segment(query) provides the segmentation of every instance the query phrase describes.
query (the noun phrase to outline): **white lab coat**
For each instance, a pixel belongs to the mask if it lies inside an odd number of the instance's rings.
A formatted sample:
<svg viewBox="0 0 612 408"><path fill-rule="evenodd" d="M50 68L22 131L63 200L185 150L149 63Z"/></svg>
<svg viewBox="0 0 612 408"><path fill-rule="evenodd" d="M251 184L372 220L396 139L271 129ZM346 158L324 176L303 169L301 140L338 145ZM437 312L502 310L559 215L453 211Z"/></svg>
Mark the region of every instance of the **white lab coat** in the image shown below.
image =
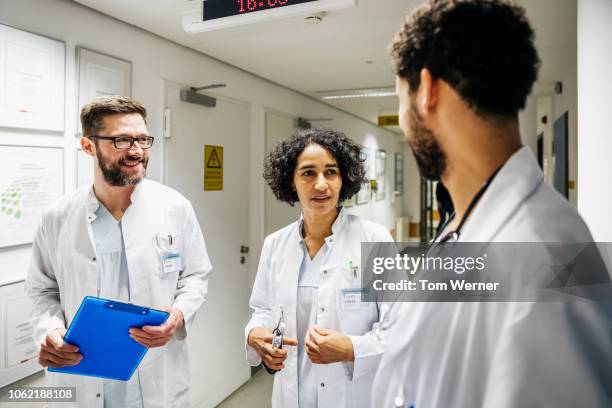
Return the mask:
<svg viewBox="0 0 612 408"><path fill-rule="evenodd" d="M394 305L382 336L385 352L374 381L372 408L405 407L423 408L438 407L450 408L571 407L612 407L612 354L610 310L589 301L568 303L555 302L527 303L407 303ZM530 150L524 146L510 158L499 172L464 227L459 240L473 242L590 242L592 238L585 224L572 206L548 185L543 182L543 175ZM514 259L508 273L523 267L530 267L528 259Z"/></svg>
<svg viewBox="0 0 612 408"><path fill-rule="evenodd" d="M379 304L375 302L362 302L359 307L352 309L341 308L340 292L343 288L361 288L361 242L393 242L392 238L386 228L372 222L360 219L341 210L332 228L332 235L326 239L330 251L322 267L320 283L317 292L317 323L320 327L337 330L349 336L353 344L355 357L354 364L338 363L314 366L316 375L318 407L323 408L346 408L367 407L370 396L371 382L382 352L377 339L371 331L379 316ZM250 301L252 316L245 329L245 341L252 328L260 326L272 328L276 326L279 316L278 304L283 304L287 337L296 338L296 300L298 288L298 276L304 255L298 221L268 236L265 240L261 254L259 266ZM272 408L298 408L298 372L297 349L290 347L284 370L275 373L272 400ZM248 363L253 366L261 365L261 360L253 348L246 345ZM359 268L358 276L349 268L350 264Z"/></svg>
<svg viewBox="0 0 612 408"><path fill-rule="evenodd" d="M192 207L188 200L176 191L153 181L143 180L136 188L131 197L132 203L122 218L122 223L128 268L131 303L154 308L170 306L180 309L184 315L185 325L164 347L149 349L139 368L144 408L190 407L189 384L189 358L185 339L197 311L205 300L211 268L201 230ZM56 328L66 328L72 320L84 296L97 294L97 281L98 269L91 225L98 204L92 190L89 186L65 197L44 214L34 242L32 260L26 282L26 291L33 301L32 320L36 344L40 344L49 331ZM76 386L78 407L103 408L103 381L95 378L46 372L49 386ZM181 251L183 269L179 272L164 271L162 257L167 250Z"/></svg>

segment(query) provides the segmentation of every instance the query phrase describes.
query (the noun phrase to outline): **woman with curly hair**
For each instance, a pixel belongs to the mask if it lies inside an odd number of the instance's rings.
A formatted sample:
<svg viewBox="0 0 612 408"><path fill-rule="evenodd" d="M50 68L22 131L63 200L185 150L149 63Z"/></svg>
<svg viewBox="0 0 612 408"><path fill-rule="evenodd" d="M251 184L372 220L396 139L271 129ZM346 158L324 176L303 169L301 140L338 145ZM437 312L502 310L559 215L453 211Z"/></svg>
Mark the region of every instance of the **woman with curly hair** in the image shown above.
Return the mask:
<svg viewBox="0 0 612 408"><path fill-rule="evenodd" d="M326 129L315 129L297 134L277 144L266 157L264 177L278 199L292 205L299 201L302 211L300 219L265 238L257 275L250 301L253 312L245 331L248 364L255 366L263 362L268 372L275 373L272 408L336 408L369 406L371 382L381 355L381 349L376 336L369 332L379 317L377 302L361 302L360 282L361 242L383 242L392 241L389 231L382 226L346 213L339 204L356 194L365 180L365 170L360 155L361 147L341 133ZM279 322L284 335L281 349L272 345Z"/></svg>

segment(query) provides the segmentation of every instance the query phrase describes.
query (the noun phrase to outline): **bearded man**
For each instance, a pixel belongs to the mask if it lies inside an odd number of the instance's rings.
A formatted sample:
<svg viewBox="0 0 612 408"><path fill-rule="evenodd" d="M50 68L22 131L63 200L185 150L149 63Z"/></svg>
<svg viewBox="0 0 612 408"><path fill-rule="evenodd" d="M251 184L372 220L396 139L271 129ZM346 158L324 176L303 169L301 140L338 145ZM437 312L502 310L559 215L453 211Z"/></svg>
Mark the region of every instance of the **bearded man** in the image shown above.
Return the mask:
<svg viewBox="0 0 612 408"><path fill-rule="evenodd" d="M432 243L429 252L439 254L454 246L454 254L472 253L467 248L486 248L485 257L493 251L503 259L485 272L523 289L525 281L544 292L554 284L561 287L568 282L548 273L558 271L575 243L592 243L593 237L575 208L547 184L531 150L521 141L519 117L537 77L540 61L534 43L536 37L523 8L507 0L431 0L413 11L391 45L399 104L399 123L415 157L421 176L431 180L441 180L449 192L456 212ZM609 301L577 296L523 299L520 289L501 299L457 295L439 302L430 295L427 302L395 303L380 326L386 348L373 383L371 407L509 408L514 407L612 407L612 350L610 342L612 308ZM609 277L606 269L584 268L571 261L572 288L584 288L595 283L609 290ZM595 251L589 255L589 265L600 265L601 256ZM566 252L560 254L540 243L553 243ZM589 280L596 270L602 280ZM538 248L530 252L514 250L527 247Z"/></svg>
<svg viewBox="0 0 612 408"><path fill-rule="evenodd" d="M83 188L64 198L43 215L34 243L32 260L26 283L27 291L33 302L32 319L36 344L40 345L39 362L43 367L64 367L78 364L83 357L75 346L62 341L67 329L85 296L96 296L163 310L170 314L164 325L129 329L129 334L135 341L150 349L129 381L117 381L47 372L49 385L76 387L76 407L189 407L189 363L185 339L196 312L205 300L211 267L202 233L191 204L179 193L158 183L145 179L149 150L154 139L147 130L145 109L138 101L122 96L105 96L97 98L82 108L81 115L83 134L81 144L83 151L94 158L94 185Z"/></svg>

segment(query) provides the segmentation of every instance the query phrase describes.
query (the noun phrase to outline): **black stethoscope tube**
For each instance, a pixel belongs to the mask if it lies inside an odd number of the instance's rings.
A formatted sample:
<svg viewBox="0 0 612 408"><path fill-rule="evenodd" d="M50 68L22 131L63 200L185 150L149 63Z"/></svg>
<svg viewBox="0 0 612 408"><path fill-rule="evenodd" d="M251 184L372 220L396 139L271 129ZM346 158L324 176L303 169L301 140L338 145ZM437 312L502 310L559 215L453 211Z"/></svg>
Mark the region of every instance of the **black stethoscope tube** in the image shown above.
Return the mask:
<svg viewBox="0 0 612 408"><path fill-rule="evenodd" d="M463 227L469 216L481 198L487 190L495 177L501 168L500 167L488 178L472 199L469 204L459 223L457 229L448 233L438 241L439 236L450 222L454 219L455 213L453 213L440 229L433 240L432 245L437 242L441 243L445 243L451 240L457 241L459 238Z"/></svg>

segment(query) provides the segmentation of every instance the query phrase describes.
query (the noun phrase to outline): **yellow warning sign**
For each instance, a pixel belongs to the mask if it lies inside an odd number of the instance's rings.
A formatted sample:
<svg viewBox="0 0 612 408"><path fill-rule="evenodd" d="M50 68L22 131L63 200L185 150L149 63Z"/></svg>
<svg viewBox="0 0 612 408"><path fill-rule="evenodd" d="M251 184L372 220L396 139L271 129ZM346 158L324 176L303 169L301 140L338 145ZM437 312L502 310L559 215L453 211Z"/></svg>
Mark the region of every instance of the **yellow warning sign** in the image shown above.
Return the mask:
<svg viewBox="0 0 612 408"><path fill-rule="evenodd" d="M205 145L204 154L204 191L210 191L223 190L223 146L217 146Z"/></svg>
<svg viewBox="0 0 612 408"><path fill-rule="evenodd" d="M398 115L387 115L385 116L379 116L378 119L378 126L399 126L399 120Z"/></svg>

